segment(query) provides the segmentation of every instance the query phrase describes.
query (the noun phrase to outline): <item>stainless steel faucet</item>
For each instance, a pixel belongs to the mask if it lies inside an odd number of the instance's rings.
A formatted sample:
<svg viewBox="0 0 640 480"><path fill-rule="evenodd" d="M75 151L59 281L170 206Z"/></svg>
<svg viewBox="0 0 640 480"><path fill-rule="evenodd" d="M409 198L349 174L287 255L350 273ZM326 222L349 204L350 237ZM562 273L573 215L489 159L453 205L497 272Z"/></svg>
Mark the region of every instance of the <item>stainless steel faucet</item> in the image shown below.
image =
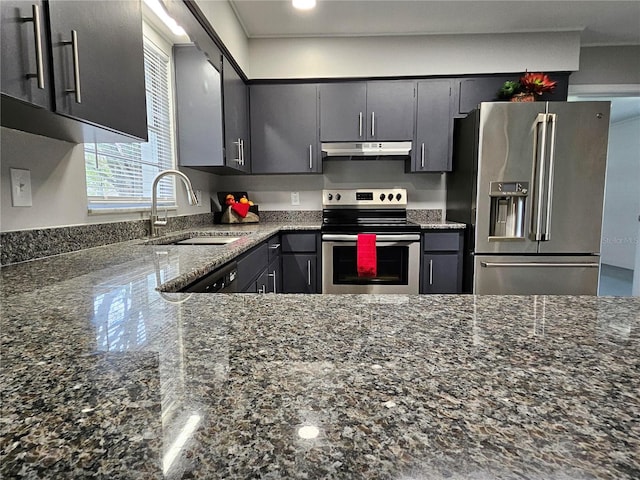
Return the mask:
<svg viewBox="0 0 640 480"><path fill-rule="evenodd" d="M177 170L166 170L159 173L154 179L152 187L152 199L150 223L150 228L151 236L158 236L158 227L166 226L167 222L167 216L165 211L165 218L162 220L158 219L157 210L157 185L162 178L167 175L174 175L181 179L183 182L187 191L189 204L192 205L196 205L198 201L189 178L184 174Z"/></svg>

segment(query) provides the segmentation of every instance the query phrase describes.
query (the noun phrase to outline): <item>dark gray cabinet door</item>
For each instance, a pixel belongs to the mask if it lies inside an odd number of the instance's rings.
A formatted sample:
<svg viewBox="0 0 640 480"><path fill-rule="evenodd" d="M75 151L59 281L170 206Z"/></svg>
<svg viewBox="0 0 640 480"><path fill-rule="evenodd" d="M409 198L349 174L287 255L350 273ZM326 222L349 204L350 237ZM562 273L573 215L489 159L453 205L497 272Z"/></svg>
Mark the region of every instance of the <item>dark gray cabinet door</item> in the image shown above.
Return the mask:
<svg viewBox="0 0 640 480"><path fill-rule="evenodd" d="M144 63L141 6L139 1L99 1L85 2L49 0L52 58L54 78L56 112L147 140L147 132Z"/></svg>
<svg viewBox="0 0 640 480"><path fill-rule="evenodd" d="M283 292L288 293L317 293L317 254L282 254L282 284Z"/></svg>
<svg viewBox="0 0 640 480"><path fill-rule="evenodd" d="M414 134L415 110L415 81L375 81L373 82L360 82L325 84L320 85L320 139L325 142L384 141L411 141Z"/></svg>
<svg viewBox="0 0 640 480"><path fill-rule="evenodd" d="M378 82L367 82L367 128L366 135L369 140L380 141L409 141L413 139L415 118L415 81L380 81Z"/></svg>
<svg viewBox="0 0 640 480"><path fill-rule="evenodd" d="M506 80L516 81L520 78L521 74L506 74L504 75L495 75L460 79L458 82L458 88L457 95L458 99L456 117L464 117L480 103L498 100L498 92ZM556 87L552 93L545 93L539 97L539 101L566 101L568 92L568 73L555 73L550 77L557 82Z"/></svg>
<svg viewBox="0 0 640 480"><path fill-rule="evenodd" d="M0 12L1 26L0 30L1 46L1 93L25 102L48 109L52 107L50 91L52 91L49 56L49 43L46 12L42 1L13 1L3 0L0 4Z"/></svg>
<svg viewBox="0 0 640 480"><path fill-rule="evenodd" d="M256 174L289 173L314 173L321 172L321 163L319 153L317 101L317 84L287 84L285 85L251 85L250 90L250 118L252 173Z"/></svg>
<svg viewBox="0 0 640 480"><path fill-rule="evenodd" d="M322 142L345 142L366 139L366 102L367 98L366 81L356 83L343 83L321 84L319 88L320 110L320 134Z"/></svg>
<svg viewBox="0 0 640 480"><path fill-rule="evenodd" d="M502 76L492 76L462 79L459 82L458 108L457 115L465 116L481 102L492 101L498 100L498 92L506 80L516 80L520 77L517 75L504 75Z"/></svg>
<svg viewBox="0 0 640 480"><path fill-rule="evenodd" d="M173 47L175 67L175 78L178 156L180 165L194 168L207 167L219 167L224 166L223 152L221 79L219 73L200 50L193 45L177 45Z"/></svg>
<svg viewBox="0 0 640 480"><path fill-rule="evenodd" d="M224 121L225 139L224 149L226 166L244 172L249 172L251 167L248 119L248 89L244 82L232 65L223 58L223 66L222 70L223 84Z"/></svg>
<svg viewBox="0 0 640 480"><path fill-rule="evenodd" d="M444 254L429 254L424 254L423 263L423 293L429 294L446 293L459 293L461 281L459 274L458 276L460 257L458 253Z"/></svg>
<svg viewBox="0 0 640 480"><path fill-rule="evenodd" d="M447 80L431 80L427 81L419 81L417 85L417 97L416 134L412 156L412 172L438 172L451 171L452 139L453 122L451 92L451 82Z"/></svg>

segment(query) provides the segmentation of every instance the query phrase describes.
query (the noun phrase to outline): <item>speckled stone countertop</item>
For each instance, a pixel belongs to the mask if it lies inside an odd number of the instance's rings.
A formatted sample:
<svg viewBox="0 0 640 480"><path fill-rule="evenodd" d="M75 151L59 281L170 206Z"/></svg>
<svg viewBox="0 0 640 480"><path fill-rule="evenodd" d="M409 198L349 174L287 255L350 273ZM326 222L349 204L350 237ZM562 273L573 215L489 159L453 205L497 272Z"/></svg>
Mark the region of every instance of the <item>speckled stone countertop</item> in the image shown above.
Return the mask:
<svg viewBox="0 0 640 480"><path fill-rule="evenodd" d="M1 372L0 471L1 478L202 479L291 478L306 479L640 479L640 298L545 296L332 295L174 294L158 292L157 286L199 267L194 249L198 249L201 263L215 263L286 226L248 226L215 229L248 234L238 245L218 247L161 246L133 240L2 268Z"/></svg>

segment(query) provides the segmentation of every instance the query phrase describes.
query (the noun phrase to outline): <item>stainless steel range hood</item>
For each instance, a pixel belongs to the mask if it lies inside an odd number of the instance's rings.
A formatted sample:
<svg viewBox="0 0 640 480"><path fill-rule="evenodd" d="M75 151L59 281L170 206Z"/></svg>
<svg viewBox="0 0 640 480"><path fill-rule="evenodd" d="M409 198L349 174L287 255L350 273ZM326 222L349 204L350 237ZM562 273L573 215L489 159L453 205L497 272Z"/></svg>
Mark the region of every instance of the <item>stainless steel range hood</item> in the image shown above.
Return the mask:
<svg viewBox="0 0 640 480"><path fill-rule="evenodd" d="M350 158L355 157L362 158L395 157L404 159L409 156L412 146L412 142L387 142L365 143L354 143L322 143L321 149L324 157Z"/></svg>

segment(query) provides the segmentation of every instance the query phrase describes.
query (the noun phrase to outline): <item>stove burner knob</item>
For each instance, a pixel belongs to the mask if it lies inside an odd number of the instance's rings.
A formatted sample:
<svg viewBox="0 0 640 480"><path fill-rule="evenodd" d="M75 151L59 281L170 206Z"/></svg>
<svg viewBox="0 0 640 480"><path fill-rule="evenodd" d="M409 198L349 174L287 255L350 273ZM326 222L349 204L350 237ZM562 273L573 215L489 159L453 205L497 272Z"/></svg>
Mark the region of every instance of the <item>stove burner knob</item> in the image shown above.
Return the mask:
<svg viewBox="0 0 640 480"><path fill-rule="evenodd" d="M384 193L381 193L380 196L380 200L383 201L384 201L386 197Z"/></svg>
<svg viewBox="0 0 640 480"><path fill-rule="evenodd" d="M341 199L341 195L340 194L336 194L335 199L336 197L337 202L338 201Z"/></svg>
<svg viewBox="0 0 640 480"><path fill-rule="evenodd" d="M393 199L393 194L389 193L387 197L389 201L392 201Z"/></svg>
<svg viewBox="0 0 640 480"><path fill-rule="evenodd" d="M333 196L330 192L328 195L328 199L329 201L333 200Z"/></svg>
<svg viewBox="0 0 640 480"><path fill-rule="evenodd" d="M396 198L399 202L401 200L402 196L399 192L396 196Z"/></svg>

